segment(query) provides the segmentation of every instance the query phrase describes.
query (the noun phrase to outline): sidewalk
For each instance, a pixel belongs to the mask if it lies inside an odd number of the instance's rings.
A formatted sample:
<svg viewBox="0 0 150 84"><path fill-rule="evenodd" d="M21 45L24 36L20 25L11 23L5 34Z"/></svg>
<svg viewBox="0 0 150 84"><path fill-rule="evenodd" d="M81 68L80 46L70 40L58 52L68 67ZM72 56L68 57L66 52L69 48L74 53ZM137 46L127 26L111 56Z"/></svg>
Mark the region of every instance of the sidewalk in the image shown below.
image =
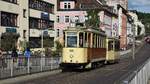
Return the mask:
<svg viewBox="0 0 150 84"><path fill-rule="evenodd" d="M29 75L21 76L13 78L8 79L0 80L0 84L13 84L13 83L25 81L33 79L42 77L50 75L56 74L61 72L61 70L53 70L55 71L51 71L39 73Z"/></svg>
<svg viewBox="0 0 150 84"><path fill-rule="evenodd" d="M129 50L121 51L119 52L121 56L122 56L131 52L133 50L131 49L127 49Z"/></svg>

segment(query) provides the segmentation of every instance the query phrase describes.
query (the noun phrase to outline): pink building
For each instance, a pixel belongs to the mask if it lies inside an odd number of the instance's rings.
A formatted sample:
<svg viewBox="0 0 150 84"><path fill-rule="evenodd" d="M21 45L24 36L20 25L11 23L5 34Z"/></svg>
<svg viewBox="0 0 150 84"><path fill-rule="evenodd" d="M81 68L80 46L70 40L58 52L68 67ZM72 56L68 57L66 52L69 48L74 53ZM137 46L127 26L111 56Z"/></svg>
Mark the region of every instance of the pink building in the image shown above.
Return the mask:
<svg viewBox="0 0 150 84"><path fill-rule="evenodd" d="M116 21L118 21L117 18L118 18L116 14L112 12L112 7L106 6L106 3L101 0L58 0L58 8L57 8L58 10L56 15L57 17L57 24L56 22L55 27L57 30L57 36L63 36L62 33L63 35L63 30L67 28L67 27L71 25L70 23L72 22L83 23L85 22L87 14L86 11L88 9L92 9L96 8L100 10L99 14L97 15L99 15L100 23L100 28L106 32L107 36L112 37L113 35L114 34L116 35L117 30L118 32L118 25ZM114 29L113 31L113 28L114 27L117 27L115 28ZM116 26L113 26L114 24ZM113 33L111 32L115 32Z"/></svg>

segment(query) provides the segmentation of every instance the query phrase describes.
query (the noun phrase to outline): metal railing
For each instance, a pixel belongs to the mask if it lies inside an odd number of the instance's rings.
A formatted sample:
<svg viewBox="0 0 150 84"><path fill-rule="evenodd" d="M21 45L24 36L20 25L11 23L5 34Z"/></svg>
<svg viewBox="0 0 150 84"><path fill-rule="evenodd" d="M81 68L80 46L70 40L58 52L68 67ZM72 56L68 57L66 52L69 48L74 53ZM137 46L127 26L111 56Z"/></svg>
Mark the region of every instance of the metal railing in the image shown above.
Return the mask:
<svg viewBox="0 0 150 84"><path fill-rule="evenodd" d="M59 65L61 61L61 57L32 57L28 58L24 57L20 57L14 58L9 57L7 58L0 58L0 79L2 79L16 76L28 74L40 72L45 71L58 69L59 67Z"/></svg>
<svg viewBox="0 0 150 84"><path fill-rule="evenodd" d="M144 63L139 69L138 67L138 70L133 71L132 74L131 74L124 80L123 80L121 84L148 84L148 81L150 77L150 72L149 74L150 70L150 59Z"/></svg>

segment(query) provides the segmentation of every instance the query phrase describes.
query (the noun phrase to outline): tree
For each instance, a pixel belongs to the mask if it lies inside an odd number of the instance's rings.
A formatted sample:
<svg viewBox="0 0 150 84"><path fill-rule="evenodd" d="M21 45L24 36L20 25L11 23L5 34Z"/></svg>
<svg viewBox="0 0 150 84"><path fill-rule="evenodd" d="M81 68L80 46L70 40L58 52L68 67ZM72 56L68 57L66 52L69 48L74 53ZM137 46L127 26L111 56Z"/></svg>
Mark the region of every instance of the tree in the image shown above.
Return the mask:
<svg viewBox="0 0 150 84"><path fill-rule="evenodd" d="M145 26L146 34L150 34L150 18L149 20L150 16L150 13L137 12L137 13L139 20L143 21L142 22Z"/></svg>
<svg viewBox="0 0 150 84"><path fill-rule="evenodd" d="M5 32L7 33L2 33L2 41L1 45L2 43L2 48L6 51L8 51L13 50L11 49L18 47L16 45L17 41L20 36L19 34L13 33L8 32L10 33Z"/></svg>
<svg viewBox="0 0 150 84"><path fill-rule="evenodd" d="M100 23L100 20L98 15L99 11L98 9L89 9L87 12L88 16L87 14L88 20L86 21L86 25L91 27L98 28Z"/></svg>

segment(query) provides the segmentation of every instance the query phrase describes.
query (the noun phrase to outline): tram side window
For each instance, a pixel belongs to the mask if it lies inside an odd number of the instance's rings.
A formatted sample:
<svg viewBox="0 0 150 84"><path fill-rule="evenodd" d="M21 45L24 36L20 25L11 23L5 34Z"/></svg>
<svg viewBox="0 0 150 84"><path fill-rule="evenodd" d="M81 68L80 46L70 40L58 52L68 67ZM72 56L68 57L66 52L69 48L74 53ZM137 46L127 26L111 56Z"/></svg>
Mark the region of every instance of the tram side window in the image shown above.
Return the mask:
<svg viewBox="0 0 150 84"><path fill-rule="evenodd" d="M85 42L84 40L85 43L83 43L84 47L88 47L87 37L87 33L85 33L85 40L84 38Z"/></svg>
<svg viewBox="0 0 150 84"><path fill-rule="evenodd" d="M67 36L67 47L77 47L77 36Z"/></svg>
<svg viewBox="0 0 150 84"><path fill-rule="evenodd" d="M83 33L80 33L79 36L79 46L82 47L83 47Z"/></svg>
<svg viewBox="0 0 150 84"><path fill-rule="evenodd" d="M106 48L106 38L104 38L103 42L103 44L104 42L103 47Z"/></svg>
<svg viewBox="0 0 150 84"><path fill-rule="evenodd" d="M115 41L115 51L119 51L120 49L120 45L119 41Z"/></svg>
<svg viewBox="0 0 150 84"><path fill-rule="evenodd" d="M108 51L113 50L113 41L109 41L108 44Z"/></svg>
<svg viewBox="0 0 150 84"><path fill-rule="evenodd" d="M63 44L65 45L66 37L65 36L65 32L63 32L63 37L64 43ZM65 46L65 47L66 47L67 46Z"/></svg>

